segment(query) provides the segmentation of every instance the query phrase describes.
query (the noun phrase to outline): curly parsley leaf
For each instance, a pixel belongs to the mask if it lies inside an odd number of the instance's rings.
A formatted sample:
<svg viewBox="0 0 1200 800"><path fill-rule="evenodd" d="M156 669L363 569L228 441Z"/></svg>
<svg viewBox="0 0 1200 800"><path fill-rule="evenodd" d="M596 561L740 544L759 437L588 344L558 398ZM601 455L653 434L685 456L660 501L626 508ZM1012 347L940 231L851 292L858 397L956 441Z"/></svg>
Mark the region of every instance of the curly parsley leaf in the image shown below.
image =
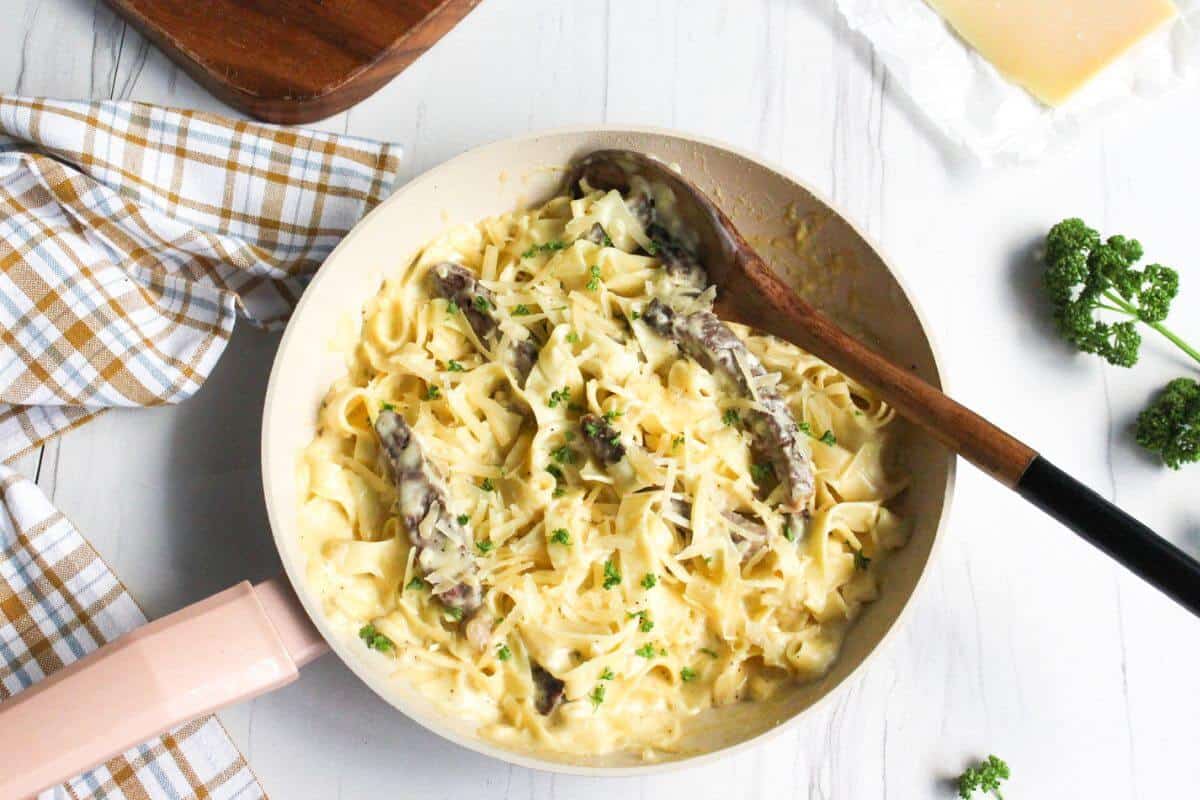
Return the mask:
<svg viewBox="0 0 1200 800"><path fill-rule="evenodd" d="M976 792L991 792L998 800L1003 800L999 790L1001 782L1010 778L1010 769L1007 763L993 755L989 755L985 761L973 767L967 768L958 779L958 787L959 797L963 800L970 800Z"/></svg>
<svg viewBox="0 0 1200 800"><path fill-rule="evenodd" d="M1189 378L1180 378L1170 382L1150 406L1138 415L1136 429L1136 440L1143 447L1158 454L1170 469L1180 469L1184 464L1200 462L1200 382Z"/></svg>

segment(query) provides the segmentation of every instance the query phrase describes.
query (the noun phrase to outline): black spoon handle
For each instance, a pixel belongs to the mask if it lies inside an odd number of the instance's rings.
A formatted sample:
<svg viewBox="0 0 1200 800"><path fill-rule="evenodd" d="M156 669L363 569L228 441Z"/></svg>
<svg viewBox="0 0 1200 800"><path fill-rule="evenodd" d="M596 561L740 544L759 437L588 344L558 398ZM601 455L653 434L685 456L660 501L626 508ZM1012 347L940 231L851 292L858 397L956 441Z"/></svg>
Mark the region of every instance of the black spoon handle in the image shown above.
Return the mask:
<svg viewBox="0 0 1200 800"><path fill-rule="evenodd" d="M1200 617L1200 563L1143 524L1038 455L1031 463L1015 487L1018 493L1187 609Z"/></svg>

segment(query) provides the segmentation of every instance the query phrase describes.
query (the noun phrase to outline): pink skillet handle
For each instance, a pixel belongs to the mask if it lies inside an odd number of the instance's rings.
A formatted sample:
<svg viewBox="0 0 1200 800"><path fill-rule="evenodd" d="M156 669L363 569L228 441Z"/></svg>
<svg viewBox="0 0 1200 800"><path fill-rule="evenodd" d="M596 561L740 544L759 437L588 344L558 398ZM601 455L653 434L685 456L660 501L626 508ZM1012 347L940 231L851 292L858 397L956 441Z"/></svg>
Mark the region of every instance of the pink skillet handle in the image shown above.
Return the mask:
<svg viewBox="0 0 1200 800"><path fill-rule="evenodd" d="M170 728L226 706L295 681L299 668L328 649L319 632L314 628L283 576L255 585L245 582L122 636L0 705L0 800L19 800L62 782Z"/></svg>

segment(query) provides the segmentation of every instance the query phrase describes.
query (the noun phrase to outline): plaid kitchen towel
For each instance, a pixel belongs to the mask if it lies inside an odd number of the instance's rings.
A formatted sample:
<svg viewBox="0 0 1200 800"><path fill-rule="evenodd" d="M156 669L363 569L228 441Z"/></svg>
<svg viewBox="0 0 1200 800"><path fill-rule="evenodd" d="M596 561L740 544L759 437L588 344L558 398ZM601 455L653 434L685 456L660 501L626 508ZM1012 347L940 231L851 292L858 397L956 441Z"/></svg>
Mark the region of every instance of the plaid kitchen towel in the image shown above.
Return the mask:
<svg viewBox="0 0 1200 800"><path fill-rule="evenodd" d="M36 485L0 463L0 710L5 700L147 620L108 567ZM126 800L249 799L265 797L265 793L218 721L212 716L179 727L154 740L134 748L59 787L42 793L41 798Z"/></svg>
<svg viewBox="0 0 1200 800"><path fill-rule="evenodd" d="M177 403L197 392L221 354L238 314L263 327L282 324L310 276L352 225L385 196L399 166L399 150L392 145L350 137L258 124L128 102L66 102L0 95L0 461L7 461L110 407Z"/></svg>

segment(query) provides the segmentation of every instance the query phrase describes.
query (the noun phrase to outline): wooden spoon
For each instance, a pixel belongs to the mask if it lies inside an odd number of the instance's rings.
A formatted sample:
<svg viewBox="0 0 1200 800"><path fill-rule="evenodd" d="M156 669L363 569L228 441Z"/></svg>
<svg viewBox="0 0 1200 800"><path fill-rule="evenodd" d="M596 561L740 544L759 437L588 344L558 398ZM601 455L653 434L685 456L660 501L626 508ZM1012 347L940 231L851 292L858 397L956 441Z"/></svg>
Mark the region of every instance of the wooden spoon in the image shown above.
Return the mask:
<svg viewBox="0 0 1200 800"><path fill-rule="evenodd" d="M636 178L671 189L674 196L673 221L696 236L695 253L718 292L714 311L725 320L740 322L800 346L871 389L896 410L953 451L1015 491L1200 617L1200 564L1080 482L1058 469L1028 446L845 332L801 297L772 270L739 233L728 217L696 186L661 161L627 150L602 150L577 160L567 176L568 187L576 192L583 178L591 188L627 192Z"/></svg>

